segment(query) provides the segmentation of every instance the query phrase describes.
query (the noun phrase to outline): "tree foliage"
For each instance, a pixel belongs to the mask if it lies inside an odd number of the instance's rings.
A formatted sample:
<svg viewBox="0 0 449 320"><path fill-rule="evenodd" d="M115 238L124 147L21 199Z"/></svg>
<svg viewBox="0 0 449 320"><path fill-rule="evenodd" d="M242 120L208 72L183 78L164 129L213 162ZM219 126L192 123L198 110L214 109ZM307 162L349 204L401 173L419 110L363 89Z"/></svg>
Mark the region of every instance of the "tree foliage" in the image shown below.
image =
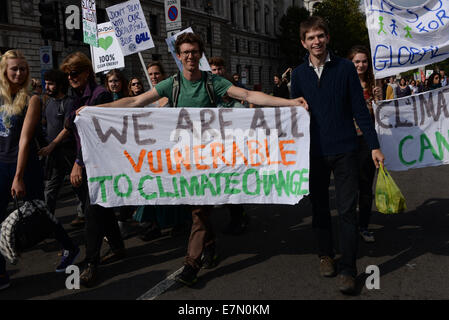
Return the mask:
<svg viewBox="0 0 449 320"><path fill-rule="evenodd" d="M369 49L369 38L366 26L366 19L364 14L360 9L360 0L323 0L322 2L316 5L313 15L320 16L325 19L329 26L330 32L330 42L329 47L337 54L344 57L346 56L350 48L354 45L364 45Z"/></svg>
<svg viewBox="0 0 449 320"><path fill-rule="evenodd" d="M294 67L300 64L303 56L305 55L306 51L303 47L300 40L299 31L300 23L309 17L309 12L305 8L301 8L296 6L292 6L287 9L286 14L281 18L280 23L280 35L278 39L281 51L286 58L286 64L282 67Z"/></svg>

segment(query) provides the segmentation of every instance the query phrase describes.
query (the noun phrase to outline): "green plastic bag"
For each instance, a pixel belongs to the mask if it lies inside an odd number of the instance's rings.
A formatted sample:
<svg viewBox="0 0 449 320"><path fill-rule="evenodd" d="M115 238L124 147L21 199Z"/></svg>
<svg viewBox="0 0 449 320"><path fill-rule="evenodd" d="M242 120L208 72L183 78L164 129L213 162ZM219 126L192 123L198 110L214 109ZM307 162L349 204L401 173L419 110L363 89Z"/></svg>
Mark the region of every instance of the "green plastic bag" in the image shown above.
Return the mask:
<svg viewBox="0 0 449 320"><path fill-rule="evenodd" d="M386 169L385 169L381 163L379 170L377 179L376 190L375 196L376 206L379 212L386 214L391 214L403 212L407 209L404 197L392 178Z"/></svg>

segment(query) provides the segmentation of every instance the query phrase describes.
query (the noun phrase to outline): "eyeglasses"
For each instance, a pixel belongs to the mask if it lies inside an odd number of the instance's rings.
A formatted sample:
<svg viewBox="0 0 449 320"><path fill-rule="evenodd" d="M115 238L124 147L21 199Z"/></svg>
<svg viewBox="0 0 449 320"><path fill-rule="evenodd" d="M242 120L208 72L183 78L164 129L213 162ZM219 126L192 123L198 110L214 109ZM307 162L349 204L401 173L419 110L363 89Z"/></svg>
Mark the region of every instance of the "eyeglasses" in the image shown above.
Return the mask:
<svg viewBox="0 0 449 320"><path fill-rule="evenodd" d="M130 84L132 85L130 86L134 86L141 85L141 83L139 82L134 82Z"/></svg>
<svg viewBox="0 0 449 320"><path fill-rule="evenodd" d="M191 50L189 51L185 51L181 52L181 55L184 57L188 57L191 53L193 57L194 56L195 56L199 55L200 51L198 50Z"/></svg>
<svg viewBox="0 0 449 320"><path fill-rule="evenodd" d="M81 72L73 70L68 73L66 73L67 77L75 78L79 76Z"/></svg>

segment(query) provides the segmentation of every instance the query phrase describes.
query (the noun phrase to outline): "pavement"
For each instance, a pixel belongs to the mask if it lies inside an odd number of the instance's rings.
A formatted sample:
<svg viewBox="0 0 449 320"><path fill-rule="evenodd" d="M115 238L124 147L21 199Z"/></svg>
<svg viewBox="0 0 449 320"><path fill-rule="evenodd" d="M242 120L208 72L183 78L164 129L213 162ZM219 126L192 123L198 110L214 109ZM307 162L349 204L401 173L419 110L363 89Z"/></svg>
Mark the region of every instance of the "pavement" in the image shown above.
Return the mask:
<svg viewBox="0 0 449 320"><path fill-rule="evenodd" d="M174 275L180 272L187 245L188 233L172 238L165 229L162 238L147 243L134 236L126 240L127 257L123 260L100 268L100 281L97 287L68 290L65 285L68 274L53 272L60 259L58 253L61 247L53 240L47 240L23 254L17 265L6 265L11 278L11 287L0 292L0 300L136 300L175 301L176 307L183 305L179 301L193 301L200 303L210 301L249 301L346 300L382 300L449 299L449 281L447 274L449 267L449 194L448 183L449 165L411 170L404 172L390 172L405 197L408 209L405 213L388 215L373 212L370 228L374 233L377 242L370 244L359 241L357 294L349 296L341 294L336 288L336 278L323 278L319 276L318 261L312 229L311 205L307 197L295 206L281 205L244 205L251 219L248 231L238 237L221 233L228 221L230 215L225 207L216 209L211 220L216 231L220 263L216 268L199 272L199 281L192 287L184 287L173 281ZM84 229L73 229L69 224L75 217L77 203L68 185L62 192L56 214L74 241L79 244L82 252L80 262L84 254ZM378 266L380 272L379 289L367 289L365 282L369 275L365 273L366 268L372 265ZM334 204L335 194L331 186L332 221L338 254L337 229L338 219ZM104 243L103 252L108 251L108 244Z"/></svg>

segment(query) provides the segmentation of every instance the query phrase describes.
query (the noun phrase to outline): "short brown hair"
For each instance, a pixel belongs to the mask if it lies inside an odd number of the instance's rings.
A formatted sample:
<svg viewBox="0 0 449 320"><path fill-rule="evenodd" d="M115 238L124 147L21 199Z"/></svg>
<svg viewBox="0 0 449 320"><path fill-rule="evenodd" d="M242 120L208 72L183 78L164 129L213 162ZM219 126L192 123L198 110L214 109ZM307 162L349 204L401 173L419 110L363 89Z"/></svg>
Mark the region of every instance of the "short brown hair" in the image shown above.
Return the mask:
<svg viewBox="0 0 449 320"><path fill-rule="evenodd" d="M175 45L175 49L177 54L180 55L180 46L185 43L189 43L192 44L197 43L199 47L200 52L201 56L204 52L204 43L201 38L201 37L193 33L184 33L180 35L176 38Z"/></svg>
<svg viewBox="0 0 449 320"><path fill-rule="evenodd" d="M94 73L91 60L83 53L78 51L71 54L66 57L63 61L60 67L60 70L68 74L71 71L76 71L80 72L87 71L89 72L89 79L94 80L95 78L95 73Z"/></svg>
<svg viewBox="0 0 449 320"><path fill-rule="evenodd" d="M322 17L316 16L312 16L301 22L300 27L300 37L302 41L306 41L305 40L306 33L312 30L320 29L324 31L326 35L329 35L329 28L326 22Z"/></svg>
<svg viewBox="0 0 449 320"><path fill-rule="evenodd" d="M221 57L211 57L208 62L209 62L209 65L222 66L224 67L225 66L225 62L223 58Z"/></svg>
<svg viewBox="0 0 449 320"><path fill-rule="evenodd" d="M165 77L166 74L164 69L162 63L158 61L154 61L156 62L152 62L147 65L147 70L154 66L158 67L161 74Z"/></svg>

